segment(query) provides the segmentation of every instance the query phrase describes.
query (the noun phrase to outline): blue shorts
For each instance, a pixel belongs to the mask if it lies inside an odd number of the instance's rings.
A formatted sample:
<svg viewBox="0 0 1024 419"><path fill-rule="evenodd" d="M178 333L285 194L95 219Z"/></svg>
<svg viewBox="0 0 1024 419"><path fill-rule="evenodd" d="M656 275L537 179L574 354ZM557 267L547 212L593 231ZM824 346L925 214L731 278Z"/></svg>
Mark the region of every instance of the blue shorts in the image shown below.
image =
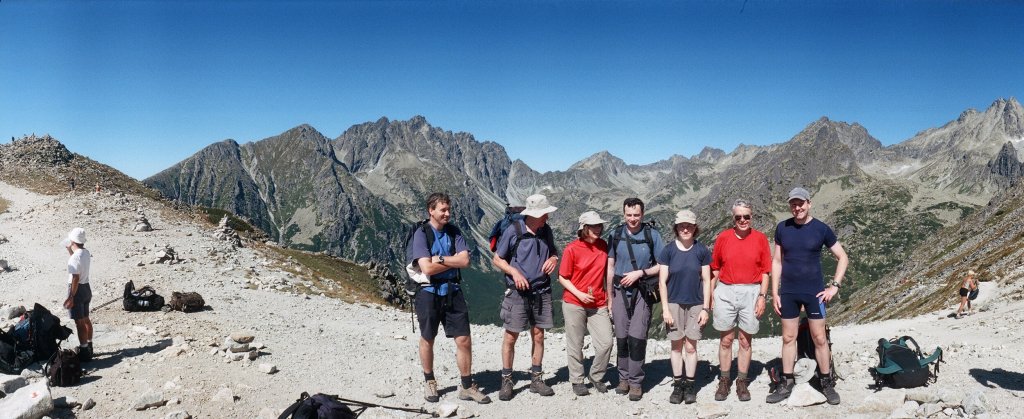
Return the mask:
<svg viewBox="0 0 1024 419"><path fill-rule="evenodd" d="M799 318L801 309L806 311L808 319L825 319L826 315L826 310L825 303L817 298L815 294L800 293L800 294L780 294L781 316L782 319L792 319Z"/></svg>

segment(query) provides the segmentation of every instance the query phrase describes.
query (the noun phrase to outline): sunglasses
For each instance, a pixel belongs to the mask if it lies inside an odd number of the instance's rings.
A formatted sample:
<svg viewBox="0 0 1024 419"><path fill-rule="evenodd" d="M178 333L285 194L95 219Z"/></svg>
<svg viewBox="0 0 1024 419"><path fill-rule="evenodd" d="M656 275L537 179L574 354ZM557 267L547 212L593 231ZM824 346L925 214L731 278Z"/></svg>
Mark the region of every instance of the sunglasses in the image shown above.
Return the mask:
<svg viewBox="0 0 1024 419"><path fill-rule="evenodd" d="M734 218L735 221L746 220L750 220L752 219L752 215L751 214L747 214L745 215L735 215Z"/></svg>

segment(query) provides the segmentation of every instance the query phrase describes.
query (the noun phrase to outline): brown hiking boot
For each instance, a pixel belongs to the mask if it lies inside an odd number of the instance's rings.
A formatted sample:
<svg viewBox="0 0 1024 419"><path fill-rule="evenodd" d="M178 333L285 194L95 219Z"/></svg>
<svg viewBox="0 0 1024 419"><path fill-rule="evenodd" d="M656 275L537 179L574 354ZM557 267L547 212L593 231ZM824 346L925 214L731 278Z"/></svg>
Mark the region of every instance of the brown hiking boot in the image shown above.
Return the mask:
<svg viewBox="0 0 1024 419"><path fill-rule="evenodd" d="M630 401L640 401L642 397L643 393L641 386L637 385L638 386L630 386L628 396Z"/></svg>
<svg viewBox="0 0 1024 419"><path fill-rule="evenodd" d="M498 397L501 401L508 401L512 399L513 395L513 384L512 380L511 375L503 375Z"/></svg>
<svg viewBox="0 0 1024 419"><path fill-rule="evenodd" d="M740 401L747 401L751 400L751 396L748 389L749 381L748 379L736 379L736 392L737 396Z"/></svg>
<svg viewBox="0 0 1024 419"><path fill-rule="evenodd" d="M424 396L426 401L433 403L439 402L439 398L436 380L428 380L425 384Z"/></svg>
<svg viewBox="0 0 1024 419"><path fill-rule="evenodd" d="M605 393L609 390L608 389L605 383L601 381L591 381L592 384L595 390L600 393Z"/></svg>
<svg viewBox="0 0 1024 419"><path fill-rule="evenodd" d="M544 382L542 378L542 372L531 372L532 377L530 387L530 392L537 393L542 396L550 396L554 395L553 389Z"/></svg>
<svg viewBox="0 0 1024 419"><path fill-rule="evenodd" d="M730 392L731 382L729 378L723 378L725 377L719 379L718 387L715 393L715 401L722 401L726 400L729 393Z"/></svg>
<svg viewBox="0 0 1024 419"><path fill-rule="evenodd" d="M476 402L480 404L486 404L491 403L491 399L480 391L476 383L474 383L468 388L462 388L458 395L458 399L467 401L471 400Z"/></svg>
<svg viewBox="0 0 1024 419"><path fill-rule="evenodd" d="M619 382L615 390L616 394L624 395L628 393L629 391L629 386L628 382L623 380Z"/></svg>

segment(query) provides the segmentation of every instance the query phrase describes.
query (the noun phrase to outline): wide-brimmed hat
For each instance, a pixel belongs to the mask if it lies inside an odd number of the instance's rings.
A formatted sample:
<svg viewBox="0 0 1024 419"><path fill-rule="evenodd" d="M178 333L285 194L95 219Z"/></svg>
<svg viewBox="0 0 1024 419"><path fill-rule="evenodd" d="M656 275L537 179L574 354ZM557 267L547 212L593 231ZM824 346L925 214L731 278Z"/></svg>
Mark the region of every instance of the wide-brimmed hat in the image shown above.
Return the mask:
<svg viewBox="0 0 1024 419"><path fill-rule="evenodd" d="M65 247L69 246L71 242L81 244L85 244L86 240L85 230L80 227L76 227L71 230L66 238L62 242L62 246Z"/></svg>
<svg viewBox="0 0 1024 419"><path fill-rule="evenodd" d="M689 210L681 210L675 214L674 226L682 223L697 224L696 219L696 214Z"/></svg>
<svg viewBox="0 0 1024 419"><path fill-rule="evenodd" d="M805 201L810 201L810 193L805 189L800 187L796 187L789 192L789 196L787 201L795 199L799 199Z"/></svg>
<svg viewBox="0 0 1024 419"><path fill-rule="evenodd" d="M580 215L578 221L579 223L578 232L582 230L585 225L595 225L607 223L607 221L602 219L597 212L593 211L587 211Z"/></svg>
<svg viewBox="0 0 1024 419"><path fill-rule="evenodd" d="M526 208L521 213L522 215L536 218L540 218L544 215L555 211L558 207L551 206L545 196L541 194L530 195L526 200Z"/></svg>

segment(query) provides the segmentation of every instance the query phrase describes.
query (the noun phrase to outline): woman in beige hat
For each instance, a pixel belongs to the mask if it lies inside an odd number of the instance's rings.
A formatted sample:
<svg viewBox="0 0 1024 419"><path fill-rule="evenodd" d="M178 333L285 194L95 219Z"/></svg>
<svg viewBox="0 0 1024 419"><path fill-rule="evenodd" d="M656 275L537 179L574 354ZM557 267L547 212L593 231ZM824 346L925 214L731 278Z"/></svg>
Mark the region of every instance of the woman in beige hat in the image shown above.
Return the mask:
<svg viewBox="0 0 1024 419"><path fill-rule="evenodd" d="M955 316L958 319L962 317L964 308L967 307L970 311L970 305L969 296L971 292L977 289L976 272L972 270L969 270L966 277L962 281L959 293L961 301Z"/></svg>
<svg viewBox="0 0 1024 419"><path fill-rule="evenodd" d="M565 248L559 270L558 280L564 289L562 309L564 318L569 377L574 393L578 396L590 395L584 380L583 351L583 339L586 332L590 333L595 351L595 356L588 378L597 392L604 393L608 390L603 381L612 349L613 335L611 320L607 308L607 293L605 287L605 274L608 256L606 241L600 238L606 222L594 211L588 211L579 216L578 239L568 244Z"/></svg>
<svg viewBox="0 0 1024 419"><path fill-rule="evenodd" d="M670 403L677 404L685 400L688 405L696 401L695 377L697 362L696 342L701 339L702 329L708 320L711 301L711 253L706 246L696 241L699 230L694 212L684 209L676 214L674 225L675 240L664 247L658 257L660 268L660 288L663 319L672 345L670 358L673 374L673 391L669 399ZM683 376L685 363L685 379Z"/></svg>

